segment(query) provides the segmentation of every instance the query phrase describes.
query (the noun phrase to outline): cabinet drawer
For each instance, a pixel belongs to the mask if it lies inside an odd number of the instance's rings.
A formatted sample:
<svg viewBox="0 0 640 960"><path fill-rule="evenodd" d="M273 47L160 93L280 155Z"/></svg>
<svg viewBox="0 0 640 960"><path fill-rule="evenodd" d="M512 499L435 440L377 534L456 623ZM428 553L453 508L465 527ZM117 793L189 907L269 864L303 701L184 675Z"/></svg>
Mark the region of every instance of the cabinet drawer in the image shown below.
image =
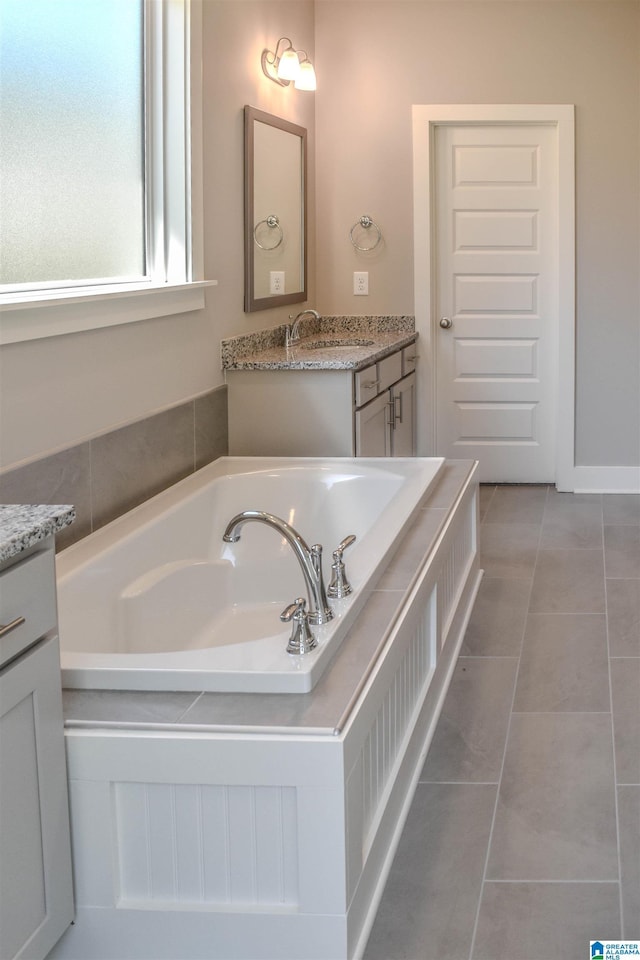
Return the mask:
<svg viewBox="0 0 640 960"><path fill-rule="evenodd" d="M379 393L385 390L402 377L402 355L400 350L378 361Z"/></svg>
<svg viewBox="0 0 640 960"><path fill-rule="evenodd" d="M414 343L409 346L402 349L402 375L405 376L415 371L418 356L417 349L417 343Z"/></svg>
<svg viewBox="0 0 640 960"><path fill-rule="evenodd" d="M372 399L376 397L380 389L379 382L377 364L374 364L366 368L355 373L354 377L355 393L355 401L356 407L360 407Z"/></svg>
<svg viewBox="0 0 640 960"><path fill-rule="evenodd" d="M373 365L357 372L354 377L355 389L355 401L356 407L360 407L371 400L384 391L402 377L402 354L400 350L384 358Z"/></svg>
<svg viewBox="0 0 640 960"><path fill-rule="evenodd" d="M0 667L56 626L56 602L55 573L53 549L49 548L35 553L0 572ZM10 624L24 617L24 621L2 635L2 627Z"/></svg>

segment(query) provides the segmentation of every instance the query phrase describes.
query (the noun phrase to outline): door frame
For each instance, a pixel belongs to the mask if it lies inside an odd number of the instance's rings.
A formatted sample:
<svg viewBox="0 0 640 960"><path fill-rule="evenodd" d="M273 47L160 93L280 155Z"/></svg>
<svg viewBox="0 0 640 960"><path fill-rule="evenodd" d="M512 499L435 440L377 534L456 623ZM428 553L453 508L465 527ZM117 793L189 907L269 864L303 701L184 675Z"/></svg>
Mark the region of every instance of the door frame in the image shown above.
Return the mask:
<svg viewBox="0 0 640 960"><path fill-rule="evenodd" d="M437 372L435 365L436 284L435 279L435 184L434 155L435 131L438 126L463 124L552 125L557 128L558 214L558 285L557 289L558 321L556 353L556 382L554 386L556 418L555 480L558 490L573 491L575 463L575 143L574 106L570 104L431 104L413 106L414 292L416 329L419 334L420 360L418 367L417 435L419 456L435 456L437 404Z"/></svg>

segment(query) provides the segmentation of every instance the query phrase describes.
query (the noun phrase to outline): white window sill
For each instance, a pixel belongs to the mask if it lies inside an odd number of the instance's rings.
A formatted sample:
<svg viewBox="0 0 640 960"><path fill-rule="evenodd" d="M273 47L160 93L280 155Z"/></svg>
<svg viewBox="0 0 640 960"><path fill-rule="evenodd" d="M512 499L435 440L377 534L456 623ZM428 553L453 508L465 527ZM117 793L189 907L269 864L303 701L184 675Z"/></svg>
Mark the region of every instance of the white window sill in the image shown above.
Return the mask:
<svg viewBox="0 0 640 960"><path fill-rule="evenodd" d="M53 295L50 290L40 295L31 293L28 299L23 295L5 295L0 298L0 344L7 344L88 330L203 309L205 305L204 291L207 286L216 285L217 281L194 281L175 284L127 284L110 287L106 293L104 287L60 290Z"/></svg>

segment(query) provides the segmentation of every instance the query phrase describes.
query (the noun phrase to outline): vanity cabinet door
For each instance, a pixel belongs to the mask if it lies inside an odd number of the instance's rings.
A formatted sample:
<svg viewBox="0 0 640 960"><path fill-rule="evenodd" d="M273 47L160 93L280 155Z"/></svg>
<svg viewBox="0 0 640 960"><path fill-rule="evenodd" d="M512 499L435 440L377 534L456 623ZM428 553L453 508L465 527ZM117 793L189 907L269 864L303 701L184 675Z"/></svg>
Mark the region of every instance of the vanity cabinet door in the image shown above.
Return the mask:
<svg viewBox="0 0 640 960"><path fill-rule="evenodd" d="M56 607L54 549L52 537L49 542L4 567L0 572L0 707L0 957L4 960L43 960L74 918L69 820Z"/></svg>
<svg viewBox="0 0 640 960"><path fill-rule="evenodd" d="M0 671L0 871L0 955L3 960L42 960L73 920L73 903L68 808L61 697L58 639L54 635L40 642Z"/></svg>
<svg viewBox="0 0 640 960"><path fill-rule="evenodd" d="M391 455L391 434L389 425L390 403L390 395L387 391L365 406L355 412L356 432L356 456L369 457L386 457Z"/></svg>
<svg viewBox="0 0 640 960"><path fill-rule="evenodd" d="M416 455L415 424L415 396L416 386L415 373L401 380L370 403L355 412L356 456L369 457L411 457Z"/></svg>
<svg viewBox="0 0 640 960"><path fill-rule="evenodd" d="M393 404L393 413L391 434L392 456L397 457L411 457L416 455L415 420L416 386L415 373L403 379L392 388Z"/></svg>

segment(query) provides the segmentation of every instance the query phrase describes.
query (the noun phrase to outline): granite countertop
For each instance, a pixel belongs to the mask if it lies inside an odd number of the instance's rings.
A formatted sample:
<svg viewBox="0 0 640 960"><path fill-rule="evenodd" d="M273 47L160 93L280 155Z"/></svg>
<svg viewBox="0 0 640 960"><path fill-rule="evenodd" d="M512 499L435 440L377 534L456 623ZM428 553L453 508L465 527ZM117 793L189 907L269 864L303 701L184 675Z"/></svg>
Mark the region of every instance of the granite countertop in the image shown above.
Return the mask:
<svg viewBox="0 0 640 960"><path fill-rule="evenodd" d="M76 516L74 507L70 505L21 505L9 504L0 506L0 562L8 560L41 541L61 530L73 522Z"/></svg>
<svg viewBox="0 0 640 960"><path fill-rule="evenodd" d="M387 355L412 343L417 339L413 317L325 317L317 321L312 318L301 323L301 339L292 348L285 345L286 325L222 341L222 367L226 370L358 370L368 366Z"/></svg>

